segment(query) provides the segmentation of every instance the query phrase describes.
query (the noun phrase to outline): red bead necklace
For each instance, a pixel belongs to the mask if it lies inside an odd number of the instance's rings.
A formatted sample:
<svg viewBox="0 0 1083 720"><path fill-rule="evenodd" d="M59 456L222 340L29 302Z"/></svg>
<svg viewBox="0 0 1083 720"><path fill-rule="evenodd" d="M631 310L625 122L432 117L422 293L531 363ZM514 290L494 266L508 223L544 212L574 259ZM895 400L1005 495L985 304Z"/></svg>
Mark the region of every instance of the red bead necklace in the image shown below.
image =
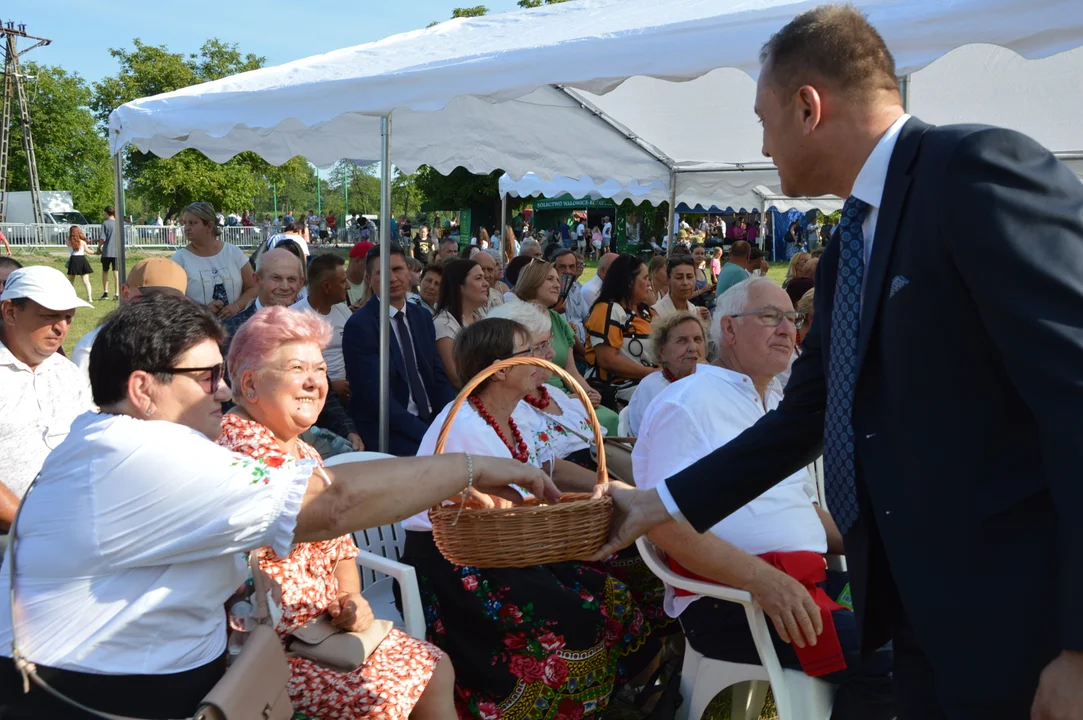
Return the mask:
<svg viewBox="0 0 1083 720"><path fill-rule="evenodd" d="M551 404L552 400L546 387L544 385L537 387L539 397L535 397L533 394L529 394L524 398L527 403L540 410L544 410Z"/></svg>
<svg viewBox="0 0 1083 720"><path fill-rule="evenodd" d="M663 375L670 383L674 383L678 381L678 378L667 368L663 368Z"/></svg>
<svg viewBox="0 0 1083 720"><path fill-rule="evenodd" d="M508 441L496 420L487 410L479 397L471 396L468 400L484 421L493 428L501 440L510 450L513 458L523 463L527 463L528 455L528 448L514 420L509 416L508 423L513 435L514 445Z"/></svg>

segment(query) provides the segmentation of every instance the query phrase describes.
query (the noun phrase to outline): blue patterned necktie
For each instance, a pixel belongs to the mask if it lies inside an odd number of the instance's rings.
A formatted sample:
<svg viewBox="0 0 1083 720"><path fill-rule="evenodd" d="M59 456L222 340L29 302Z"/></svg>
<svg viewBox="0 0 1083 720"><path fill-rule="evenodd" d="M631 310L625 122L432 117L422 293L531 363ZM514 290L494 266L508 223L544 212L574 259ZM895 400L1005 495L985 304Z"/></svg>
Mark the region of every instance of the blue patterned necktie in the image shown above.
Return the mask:
<svg viewBox="0 0 1083 720"><path fill-rule="evenodd" d="M858 518L859 512L856 485L854 433L852 423L852 414L857 375L857 351L861 312L861 290L865 268L862 224L870 207L867 203L852 196L845 202L835 239L839 244L839 262L832 314L824 441L825 490L829 509L841 532L845 534Z"/></svg>

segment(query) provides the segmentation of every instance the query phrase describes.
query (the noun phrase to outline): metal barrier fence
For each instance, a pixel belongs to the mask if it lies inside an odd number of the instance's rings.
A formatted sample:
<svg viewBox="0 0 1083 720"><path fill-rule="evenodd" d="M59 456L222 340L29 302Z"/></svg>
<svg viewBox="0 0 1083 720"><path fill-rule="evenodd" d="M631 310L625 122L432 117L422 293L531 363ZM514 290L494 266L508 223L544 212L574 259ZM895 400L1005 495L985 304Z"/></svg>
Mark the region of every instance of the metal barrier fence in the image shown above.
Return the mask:
<svg viewBox="0 0 1083 720"><path fill-rule="evenodd" d="M3 223L0 228L12 247L31 248L66 246L70 226L59 224L25 224ZM129 248L166 249L183 247L186 243L183 226L126 225L124 226L125 246ZM282 230L278 227L272 227L268 230L260 227L226 226L221 228L221 239L241 248L250 249ZM100 224L80 226L92 246L102 239L102 228Z"/></svg>

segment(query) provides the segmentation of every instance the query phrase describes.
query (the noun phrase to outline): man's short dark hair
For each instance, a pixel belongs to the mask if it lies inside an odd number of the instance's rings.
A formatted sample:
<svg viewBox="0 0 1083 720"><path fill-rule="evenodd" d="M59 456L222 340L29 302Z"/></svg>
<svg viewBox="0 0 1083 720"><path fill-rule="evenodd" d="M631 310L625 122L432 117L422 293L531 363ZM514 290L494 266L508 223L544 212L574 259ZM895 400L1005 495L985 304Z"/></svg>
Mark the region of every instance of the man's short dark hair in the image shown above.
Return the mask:
<svg viewBox="0 0 1083 720"><path fill-rule="evenodd" d="M5 268L9 268L13 271L23 267L22 263L14 258L9 256L0 256L0 269Z"/></svg>
<svg viewBox="0 0 1083 720"><path fill-rule="evenodd" d="M694 258L690 255L676 255L669 258L667 265L667 277L671 277L676 268L686 265L692 267L694 271L696 266Z"/></svg>
<svg viewBox="0 0 1083 720"><path fill-rule="evenodd" d="M899 91L894 60L882 37L859 10L850 4L820 6L799 15L772 36L761 48L760 61L769 76L770 84L789 93L801 86L818 80L845 92L866 94L879 90Z"/></svg>
<svg viewBox="0 0 1083 720"><path fill-rule="evenodd" d="M89 372L94 402L100 407L110 407L126 399L129 376L136 371L156 373L162 382L169 382L172 376L159 371L173 368L179 356L204 340L210 339L221 345L226 337L226 332L215 316L204 307L188 300L164 294L154 294L138 302L124 304L107 318L92 346L89 362Z"/></svg>
<svg viewBox="0 0 1083 720"><path fill-rule="evenodd" d="M565 255L572 255L573 257L577 254L569 248L561 248L553 253L552 254L551 262L555 264L559 258Z"/></svg>
<svg viewBox="0 0 1083 720"><path fill-rule="evenodd" d="M329 274L333 274L337 268L345 265L345 260L339 255L332 253L327 253L318 255L311 260L308 271L308 282L310 288L317 288L326 279Z"/></svg>
<svg viewBox="0 0 1083 720"><path fill-rule="evenodd" d="M381 249L381 245L377 245L370 249L366 257L366 273L371 275L373 268L373 262L381 257L380 253ZM399 243L391 243L389 247L389 254L393 256L397 255L406 258L406 254L404 248Z"/></svg>
<svg viewBox="0 0 1083 720"><path fill-rule="evenodd" d="M104 208L104 212L107 216L110 215L115 215L115 209L111 206L107 206Z"/></svg>
<svg viewBox="0 0 1083 720"><path fill-rule="evenodd" d="M453 244L458 248L458 241L452 237L448 236L441 239L440 246L447 244Z"/></svg>

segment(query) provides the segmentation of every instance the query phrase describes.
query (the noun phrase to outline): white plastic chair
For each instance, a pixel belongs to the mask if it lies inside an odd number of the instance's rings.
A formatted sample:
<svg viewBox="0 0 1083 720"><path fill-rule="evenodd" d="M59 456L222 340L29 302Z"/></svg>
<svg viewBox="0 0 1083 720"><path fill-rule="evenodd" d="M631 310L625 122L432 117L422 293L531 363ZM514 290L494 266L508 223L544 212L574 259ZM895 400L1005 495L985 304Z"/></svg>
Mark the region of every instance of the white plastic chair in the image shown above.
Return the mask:
<svg viewBox="0 0 1083 720"><path fill-rule="evenodd" d="M826 500L825 479L823 457L821 456L806 468L814 480L820 507L824 510L829 512ZM828 555L826 556L829 569L834 571L847 572L847 565L845 555Z"/></svg>
<svg viewBox="0 0 1083 720"><path fill-rule="evenodd" d="M628 406L623 407L618 414L618 437L633 437L634 435L631 430L630 423L628 418L629 412Z"/></svg>
<svg viewBox="0 0 1083 720"><path fill-rule="evenodd" d="M425 639L425 622L415 568L400 562L405 542L405 532L400 523L363 530L353 535L360 552L356 559L361 580L362 595L370 605L376 618L390 620L397 627L416 639ZM391 459L395 456L374 452L350 452L329 458L324 464L328 467L349 463L381 459ZM393 589L393 579L399 582L402 597L403 611L401 615L395 604Z"/></svg>
<svg viewBox="0 0 1083 720"><path fill-rule="evenodd" d="M714 697L727 687L734 687L731 717L735 720L757 720L763 707L768 687L772 688L779 720L825 720L830 717L835 689L833 684L806 675L801 671L782 668L771 640L765 615L748 592L716 584L693 580L676 574L663 562L659 549L645 537L637 539L637 546L645 562L654 574L667 584L696 594L742 605L761 661L760 665L729 662L708 658L695 651L686 640L680 691L684 700L676 716L677 720L699 720Z"/></svg>

